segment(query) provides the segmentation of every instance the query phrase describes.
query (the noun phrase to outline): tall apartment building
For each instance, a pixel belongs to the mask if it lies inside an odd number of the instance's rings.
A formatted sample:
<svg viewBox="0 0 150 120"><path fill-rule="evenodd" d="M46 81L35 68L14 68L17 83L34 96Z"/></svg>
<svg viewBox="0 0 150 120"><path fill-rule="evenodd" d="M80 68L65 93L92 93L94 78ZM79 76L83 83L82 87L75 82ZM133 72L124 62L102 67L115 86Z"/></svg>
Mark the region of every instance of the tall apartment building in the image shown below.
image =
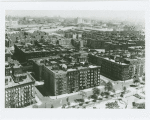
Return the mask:
<svg viewBox="0 0 150 120"><path fill-rule="evenodd" d="M68 93L77 92L77 91L93 87L98 86L99 86L100 82L100 68L96 66L91 66L83 67L81 66L76 69L75 68L57 69L53 70L52 66L45 66L44 69L44 85L46 89L47 93L52 94L50 95L55 95L55 96ZM63 64L63 66L67 66L65 65Z"/></svg>
<svg viewBox="0 0 150 120"><path fill-rule="evenodd" d="M67 77L66 74L68 73L62 70L51 70L51 67L53 66L44 66L44 76L43 74L44 82L44 86L48 94L56 96L59 95L63 94L68 93L67 88Z"/></svg>
<svg viewBox="0 0 150 120"><path fill-rule="evenodd" d="M49 65L50 64L49 61L51 61L60 60L60 56L50 56L52 57L47 57L37 58L31 59L27 62L31 62L31 63L33 66L33 71L35 75L36 80L39 81L43 80L43 78L44 70L43 70L45 65Z"/></svg>
<svg viewBox="0 0 150 120"><path fill-rule="evenodd" d="M68 59L64 57L64 59L56 56L51 57L39 58L32 59L33 65L33 71L37 80L44 80L44 87L49 95L58 95L75 92L81 90L92 87L97 86L100 84L100 67L97 66L87 65L88 58L84 58L88 56L85 53L85 57L83 53L83 57L79 58L78 54L75 54L74 52L74 57L72 56L75 60L76 59L75 61L71 60L69 63L69 57Z"/></svg>
<svg viewBox="0 0 150 120"><path fill-rule="evenodd" d="M25 107L32 104L36 102L35 99L35 92L34 87L35 81L33 77L27 72L28 73L24 72L25 67L21 66L19 62L15 60L13 60L9 57L7 55L7 50L5 54L6 55L5 62L5 107L8 108L20 108Z"/></svg>
<svg viewBox="0 0 150 120"><path fill-rule="evenodd" d="M31 75L29 74L31 73L26 73L28 74L15 75L15 77L9 76L5 76L5 108L20 108L25 107L32 104L36 102L35 99L35 93L34 86L35 82Z"/></svg>
<svg viewBox="0 0 150 120"><path fill-rule="evenodd" d="M44 57L53 56L58 55L64 53L68 53L68 50L60 46L59 47L53 46L49 44L46 45L45 43L45 45L41 43L40 43L36 46L32 44L27 45L29 46L19 45L21 44L15 44L14 46L15 50L14 53L16 57L17 57L19 61L23 62L27 62L30 59Z"/></svg>
<svg viewBox="0 0 150 120"><path fill-rule="evenodd" d="M135 76L141 77L145 71L145 60L144 56L138 56L138 54L133 55L133 53L131 53L128 51L127 50L125 54L124 51L110 51L110 54L109 52L105 53L97 54L89 54L89 62L93 63L93 64L101 66L101 74L113 80L124 80L131 79Z"/></svg>
<svg viewBox="0 0 150 120"><path fill-rule="evenodd" d="M119 63L119 61L107 58L103 58L102 60L101 69L101 74L113 80L125 80L130 79L128 72L129 65L124 63Z"/></svg>
<svg viewBox="0 0 150 120"><path fill-rule="evenodd" d="M31 73L26 73L22 72L22 67L17 65L15 61L13 66L10 61L9 61L5 63L5 107L8 108L19 108L27 106L33 103L35 103L35 95L34 86L35 82L34 78L29 74Z"/></svg>

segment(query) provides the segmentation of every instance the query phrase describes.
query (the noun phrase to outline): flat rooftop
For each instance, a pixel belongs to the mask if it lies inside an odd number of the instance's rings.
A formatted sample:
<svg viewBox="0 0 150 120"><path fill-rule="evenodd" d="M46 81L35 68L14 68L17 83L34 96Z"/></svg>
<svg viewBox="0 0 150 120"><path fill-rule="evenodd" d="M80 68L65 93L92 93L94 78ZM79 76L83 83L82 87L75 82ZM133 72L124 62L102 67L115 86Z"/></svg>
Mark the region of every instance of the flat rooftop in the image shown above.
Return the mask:
<svg viewBox="0 0 150 120"><path fill-rule="evenodd" d="M23 79L23 81L16 83L14 81L12 77L10 76L5 76L5 80L6 79L10 80L11 78L11 82L8 82L8 85L5 85L5 89L12 87L14 87L28 83L33 82L29 76L29 75L25 73L23 74L28 76L27 77L26 79Z"/></svg>
<svg viewBox="0 0 150 120"><path fill-rule="evenodd" d="M128 65L128 64L120 62L120 63L115 61L115 60L107 58L102 58L104 59L111 62L121 65Z"/></svg>
<svg viewBox="0 0 150 120"><path fill-rule="evenodd" d="M46 67L50 70L54 72L55 73L61 73L63 70L64 73L78 70L82 70L92 68L97 68L101 66L90 65L86 66L81 66L70 68L66 68L66 70L60 69L56 70L52 70L52 66L51 65L49 66L44 66ZM61 65L66 65L64 64L58 64Z"/></svg>

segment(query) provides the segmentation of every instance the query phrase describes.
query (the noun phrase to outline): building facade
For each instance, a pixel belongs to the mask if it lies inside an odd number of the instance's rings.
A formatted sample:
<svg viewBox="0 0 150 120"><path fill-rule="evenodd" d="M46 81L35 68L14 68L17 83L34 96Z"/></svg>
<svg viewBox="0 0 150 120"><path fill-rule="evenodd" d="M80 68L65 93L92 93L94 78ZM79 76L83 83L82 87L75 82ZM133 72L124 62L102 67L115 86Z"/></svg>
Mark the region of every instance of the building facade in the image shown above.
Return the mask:
<svg viewBox="0 0 150 120"><path fill-rule="evenodd" d="M100 67L96 66L90 66L82 67L82 66L74 68L70 68L54 69L50 66L45 66L44 69L44 77L43 75L44 81L44 85L46 89L47 93L48 93L55 96L63 94L77 92L77 91L93 87L99 86L100 84ZM67 65L62 65L65 66Z"/></svg>
<svg viewBox="0 0 150 120"><path fill-rule="evenodd" d="M8 76L5 77L5 108L20 108L25 107L32 104L36 102L35 99L35 89L34 91L35 87L34 86L35 82L31 75L27 73L27 74L22 75L14 77Z"/></svg>
<svg viewBox="0 0 150 120"><path fill-rule="evenodd" d="M145 60L144 56L140 55L142 56L137 57L138 54L134 54L126 51L126 53L122 51L113 51L115 52L110 51L106 53L96 54L89 54L89 62L93 63L93 64L101 66L101 74L115 81L120 80L125 81L123 80L133 79L134 75L135 76L141 77L145 72Z"/></svg>

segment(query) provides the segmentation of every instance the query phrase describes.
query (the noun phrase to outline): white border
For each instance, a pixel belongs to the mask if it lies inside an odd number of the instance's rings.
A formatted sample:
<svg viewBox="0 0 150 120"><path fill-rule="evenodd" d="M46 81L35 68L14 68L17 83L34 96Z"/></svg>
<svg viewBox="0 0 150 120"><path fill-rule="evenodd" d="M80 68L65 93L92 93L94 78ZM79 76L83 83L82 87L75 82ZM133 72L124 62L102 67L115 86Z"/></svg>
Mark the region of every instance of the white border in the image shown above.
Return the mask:
<svg viewBox="0 0 150 120"><path fill-rule="evenodd" d="M4 2L89 2L98 1L96 2L101 1L150 1L148 0L71 0L73 1L67 0L0 0L1 3L1 1Z"/></svg>
<svg viewBox="0 0 150 120"><path fill-rule="evenodd" d="M86 2L88 3L82 2L59 2L43 3L35 2L37 3L31 2L28 3L18 2L13 3L9 2L5 3L1 3L0 14L0 56L1 54L0 61L0 75L1 80L0 85L0 115L0 119L15 119L13 120L22 119L50 119L48 120L55 119L82 119L103 119L101 120L110 119L119 119L117 120L124 119L144 119L146 120L150 118L149 111L150 101L150 97L148 96L149 92L149 88L150 83L149 78L149 60L150 62L149 57L150 59L148 52L149 48L150 34L149 28L150 24L148 22L150 19L148 16L149 12L149 2L116 2L112 2L108 1L110 2ZM5 109L4 106L4 78L5 80L4 72L5 52L4 54L5 48L5 41L4 37L5 33L5 10L126 10L141 11L145 11L146 13L146 68L146 100L146 110L100 110L85 110L87 109L82 110L76 109L78 110L68 110L46 109Z"/></svg>

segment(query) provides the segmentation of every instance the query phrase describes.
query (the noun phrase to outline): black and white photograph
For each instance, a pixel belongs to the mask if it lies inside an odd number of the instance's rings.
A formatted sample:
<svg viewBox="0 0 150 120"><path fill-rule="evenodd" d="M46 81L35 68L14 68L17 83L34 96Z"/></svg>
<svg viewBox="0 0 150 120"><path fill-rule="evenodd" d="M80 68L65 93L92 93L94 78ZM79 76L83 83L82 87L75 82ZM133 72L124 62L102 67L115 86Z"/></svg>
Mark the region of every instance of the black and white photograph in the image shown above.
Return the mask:
<svg viewBox="0 0 150 120"><path fill-rule="evenodd" d="M149 60L149 41L150 37L149 24L150 19L148 16L149 13L148 6L150 6L149 2L144 1L134 2L120 2L115 1L99 2L91 2L7 2L3 3L0 12L0 21L1 25L0 30L0 69L1 73L0 108L1 116L2 120L11 119L17 120L22 119L30 119L34 120L42 119L55 120L66 119L70 120L72 119L79 120L100 119L104 120L108 118L116 120L126 119L141 119L146 120L150 117L148 111L150 105L149 98L149 72L150 65Z"/></svg>
<svg viewBox="0 0 150 120"><path fill-rule="evenodd" d="M5 108L44 108L67 109L145 109L145 29L144 12L137 11L85 11L52 11L46 10L42 11L36 10L35 11L29 10L16 10L14 11L6 11L5 22Z"/></svg>

